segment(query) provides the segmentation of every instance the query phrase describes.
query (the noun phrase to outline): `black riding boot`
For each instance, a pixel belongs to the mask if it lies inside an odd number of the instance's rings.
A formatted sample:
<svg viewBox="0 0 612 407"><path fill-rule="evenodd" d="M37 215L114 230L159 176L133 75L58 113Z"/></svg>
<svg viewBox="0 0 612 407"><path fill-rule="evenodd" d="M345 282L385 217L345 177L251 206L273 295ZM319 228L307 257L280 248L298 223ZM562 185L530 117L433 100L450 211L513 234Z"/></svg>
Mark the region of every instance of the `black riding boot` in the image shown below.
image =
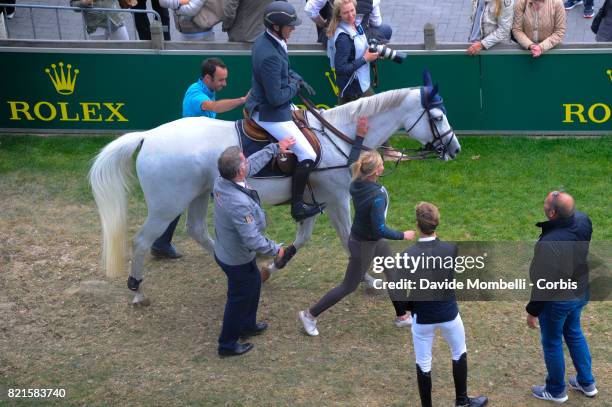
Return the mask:
<svg viewBox="0 0 612 407"><path fill-rule="evenodd" d="M431 376L431 372L423 372L418 364L416 365L417 371L417 376L418 388L422 407L432 407L431 395L432 383Z"/></svg>
<svg viewBox="0 0 612 407"><path fill-rule="evenodd" d="M298 162L292 181L292 202L291 215L298 222L307 218L318 214L322 212L325 206L324 203L317 205L309 204L305 203L303 198L305 189L310 173L314 167L314 162L311 160L305 160Z"/></svg>
<svg viewBox="0 0 612 407"><path fill-rule="evenodd" d="M453 360L452 363L453 376L456 394L456 407L480 407L486 405L489 400L485 397L481 396L474 398L469 398L467 395L467 353L463 353L458 361Z"/></svg>

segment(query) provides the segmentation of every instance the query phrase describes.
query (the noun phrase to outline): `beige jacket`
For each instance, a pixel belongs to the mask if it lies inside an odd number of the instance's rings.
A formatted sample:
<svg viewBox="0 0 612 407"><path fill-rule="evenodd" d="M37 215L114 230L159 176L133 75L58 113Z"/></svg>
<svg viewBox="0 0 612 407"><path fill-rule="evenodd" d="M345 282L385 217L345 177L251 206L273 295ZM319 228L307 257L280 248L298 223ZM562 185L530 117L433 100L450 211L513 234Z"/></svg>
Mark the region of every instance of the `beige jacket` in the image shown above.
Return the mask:
<svg viewBox="0 0 612 407"><path fill-rule="evenodd" d="M531 45L535 43L541 46L543 53L561 43L566 31L566 14L562 0L545 0L540 10L536 11L533 7L533 0L516 0L515 4L514 13L513 34L520 45L526 49Z"/></svg>

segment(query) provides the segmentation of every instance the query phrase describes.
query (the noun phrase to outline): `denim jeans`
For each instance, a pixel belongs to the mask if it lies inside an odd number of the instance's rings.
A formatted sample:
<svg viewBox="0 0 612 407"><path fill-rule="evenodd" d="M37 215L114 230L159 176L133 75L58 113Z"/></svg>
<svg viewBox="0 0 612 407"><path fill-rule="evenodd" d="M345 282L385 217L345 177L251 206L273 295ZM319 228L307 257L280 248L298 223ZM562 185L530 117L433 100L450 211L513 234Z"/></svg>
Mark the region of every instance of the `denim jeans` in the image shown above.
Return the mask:
<svg viewBox="0 0 612 407"><path fill-rule="evenodd" d="M565 389L565 366L563 348L562 343L564 338L577 373L577 380L579 384L586 386L594 383L591 367L591 358L587 342L582 332L580 324L580 313L588 301L584 300L550 302L546 303L545 308L539 316L540 330L545 362L547 369L546 390L554 395L561 394Z"/></svg>

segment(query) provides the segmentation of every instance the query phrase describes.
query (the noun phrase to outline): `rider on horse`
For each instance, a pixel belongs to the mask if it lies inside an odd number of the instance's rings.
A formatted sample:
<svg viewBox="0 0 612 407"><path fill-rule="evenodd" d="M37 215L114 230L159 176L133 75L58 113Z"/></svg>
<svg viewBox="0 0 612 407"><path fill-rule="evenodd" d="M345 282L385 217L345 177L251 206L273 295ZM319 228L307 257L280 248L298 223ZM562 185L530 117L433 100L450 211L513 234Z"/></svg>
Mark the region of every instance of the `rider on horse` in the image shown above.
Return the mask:
<svg viewBox="0 0 612 407"><path fill-rule="evenodd" d="M292 136L296 141L292 149L297 157L298 163L292 180L292 201L291 214L297 222L320 213L324 208L324 204L309 204L304 202L303 197L310 173L314 168L316 157L315 151L292 120L292 98L297 95L301 86L311 93L312 89L299 75L289 68L289 59L287 51L287 41L294 28L301 23L293 6L285 1L274 1L267 6L264 12L264 24L267 30L259 36L252 47L252 62L253 68L252 87L245 105L249 116L276 139L280 140Z"/></svg>

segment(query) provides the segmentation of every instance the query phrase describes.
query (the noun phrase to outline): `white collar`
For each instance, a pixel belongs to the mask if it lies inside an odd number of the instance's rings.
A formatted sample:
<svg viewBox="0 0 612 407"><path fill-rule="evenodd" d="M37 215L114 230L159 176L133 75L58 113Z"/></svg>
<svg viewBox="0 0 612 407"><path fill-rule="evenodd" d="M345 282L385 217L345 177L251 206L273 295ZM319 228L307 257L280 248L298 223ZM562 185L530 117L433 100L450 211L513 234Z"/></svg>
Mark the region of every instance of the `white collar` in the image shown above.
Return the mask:
<svg viewBox="0 0 612 407"><path fill-rule="evenodd" d="M420 242L426 242L433 241L438 237L434 236L431 236L427 237L422 237L417 240Z"/></svg>
<svg viewBox="0 0 612 407"><path fill-rule="evenodd" d="M236 181L235 183L238 185L243 186L241 187L246 188L246 182L244 181Z"/></svg>
<svg viewBox="0 0 612 407"><path fill-rule="evenodd" d="M280 44L285 51L286 52L288 52L287 45L285 41L280 39L272 32L268 29L266 29L266 32L275 40Z"/></svg>

